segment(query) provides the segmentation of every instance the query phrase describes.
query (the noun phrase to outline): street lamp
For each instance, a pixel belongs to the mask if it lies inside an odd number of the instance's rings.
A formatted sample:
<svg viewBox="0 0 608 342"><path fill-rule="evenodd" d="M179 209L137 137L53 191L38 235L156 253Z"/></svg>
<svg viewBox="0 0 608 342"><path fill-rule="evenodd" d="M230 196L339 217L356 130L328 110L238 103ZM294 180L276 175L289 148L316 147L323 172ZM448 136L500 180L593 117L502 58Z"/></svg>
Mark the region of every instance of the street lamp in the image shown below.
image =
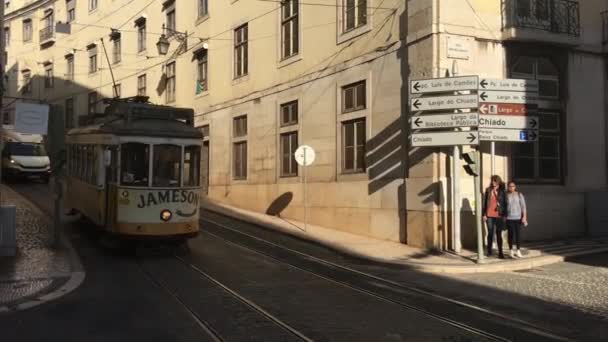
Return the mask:
<svg viewBox="0 0 608 342"><path fill-rule="evenodd" d="M164 33L163 33L156 44L159 55L165 55L169 52L168 51L170 44L169 40L167 38Z"/></svg>

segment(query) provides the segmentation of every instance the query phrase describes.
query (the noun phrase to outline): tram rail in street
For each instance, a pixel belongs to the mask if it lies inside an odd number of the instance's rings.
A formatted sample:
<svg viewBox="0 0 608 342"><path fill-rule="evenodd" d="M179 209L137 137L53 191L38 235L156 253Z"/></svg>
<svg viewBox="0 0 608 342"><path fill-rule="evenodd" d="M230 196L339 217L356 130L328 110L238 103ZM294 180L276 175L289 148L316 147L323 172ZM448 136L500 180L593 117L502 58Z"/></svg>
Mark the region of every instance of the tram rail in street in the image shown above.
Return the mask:
<svg viewBox="0 0 608 342"><path fill-rule="evenodd" d="M555 341L574 341L566 337L557 335L543 328L513 317L468 303L439 295L416 287L403 284L372 274L316 257L312 255L280 245L257 236L229 227L224 224L204 217L201 221L210 223L226 232L232 233L232 239L222 236L207 229L202 229L200 233L209 235L239 247L267 257L321 278L354 290L423 314L430 318L434 319L482 337L497 341L509 341L523 338L532 338L536 341L542 340ZM470 324L438 314L429 311L420 305L411 304L404 301L404 295L411 301L416 295L425 297L439 303L471 311L481 317L490 316L493 320L484 322L491 324L501 326L506 329L516 329L520 335L516 338L512 338L476 328ZM356 276L362 279L354 278L346 281L337 279L340 272L344 275ZM377 283L367 289L359 282L363 279ZM325 271L329 270L333 271L331 275L324 275L318 268L314 270L314 265L325 267ZM309 262L308 266L297 265L298 261ZM256 248L251 246L252 243L262 243ZM248 244L241 239L250 239Z"/></svg>

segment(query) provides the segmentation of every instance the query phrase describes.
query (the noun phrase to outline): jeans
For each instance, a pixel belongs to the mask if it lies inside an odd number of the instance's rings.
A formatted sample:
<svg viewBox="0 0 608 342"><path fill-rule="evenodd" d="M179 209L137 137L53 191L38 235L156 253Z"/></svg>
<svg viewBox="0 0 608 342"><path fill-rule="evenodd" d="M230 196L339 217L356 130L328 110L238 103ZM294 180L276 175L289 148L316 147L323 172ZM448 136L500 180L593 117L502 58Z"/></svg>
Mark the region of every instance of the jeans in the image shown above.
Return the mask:
<svg viewBox="0 0 608 342"><path fill-rule="evenodd" d="M492 255L492 247L494 240L494 235L496 235L497 244L499 255L503 255L503 249L502 251L503 243L502 234L503 218L499 217L500 218L487 217L487 247L488 255Z"/></svg>
<svg viewBox="0 0 608 342"><path fill-rule="evenodd" d="M507 220L508 236L508 241L509 247L512 251L513 247L513 243L515 242L515 244L518 250L520 249L520 245L521 225L522 225L521 220Z"/></svg>

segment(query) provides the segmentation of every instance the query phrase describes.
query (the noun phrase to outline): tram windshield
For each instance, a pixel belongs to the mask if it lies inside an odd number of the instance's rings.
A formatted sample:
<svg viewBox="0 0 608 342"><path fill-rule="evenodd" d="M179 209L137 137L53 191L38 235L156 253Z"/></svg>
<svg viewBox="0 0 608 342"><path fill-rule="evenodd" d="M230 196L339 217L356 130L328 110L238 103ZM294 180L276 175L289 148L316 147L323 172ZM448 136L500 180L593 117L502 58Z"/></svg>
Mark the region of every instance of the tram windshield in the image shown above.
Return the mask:
<svg viewBox="0 0 608 342"><path fill-rule="evenodd" d="M180 187L181 165L181 157L182 151L181 146L166 144L159 145L154 145L153 154L153 187Z"/></svg>
<svg viewBox="0 0 608 342"><path fill-rule="evenodd" d="M172 187L181 187L183 174L183 186L199 186L200 180L201 146L197 145L191 145L183 146L183 156L182 153L182 145L164 144L126 143L121 145L121 170L120 175L121 185L129 186L148 187L150 178L152 181L150 186L163 188ZM150 161L150 149L152 147L152 160ZM150 175L150 162L152 166Z"/></svg>
<svg viewBox="0 0 608 342"><path fill-rule="evenodd" d="M128 186L148 186L149 160L149 145L141 143L126 143L121 146L121 184Z"/></svg>

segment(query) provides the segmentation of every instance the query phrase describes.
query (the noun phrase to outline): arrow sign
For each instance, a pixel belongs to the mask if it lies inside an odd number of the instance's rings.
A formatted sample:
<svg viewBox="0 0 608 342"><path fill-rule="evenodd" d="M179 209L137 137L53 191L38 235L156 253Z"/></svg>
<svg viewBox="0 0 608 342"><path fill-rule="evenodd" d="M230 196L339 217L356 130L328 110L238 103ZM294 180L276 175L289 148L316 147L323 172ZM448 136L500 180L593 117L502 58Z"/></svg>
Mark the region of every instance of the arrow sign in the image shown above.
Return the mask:
<svg viewBox="0 0 608 342"><path fill-rule="evenodd" d="M495 115L480 115L479 120L479 127L488 128L513 129L538 129L538 117L534 116Z"/></svg>
<svg viewBox="0 0 608 342"><path fill-rule="evenodd" d="M479 139L482 141L492 141L515 142L532 142L538 140L538 132L535 130L502 129L488 128L483 128L479 127Z"/></svg>
<svg viewBox="0 0 608 342"><path fill-rule="evenodd" d="M537 107L535 104L510 104L488 103L481 103L479 107L479 113L482 114L512 115L526 115L533 111L535 111Z"/></svg>
<svg viewBox="0 0 608 342"><path fill-rule="evenodd" d="M479 91L479 102L518 104L528 104L533 103L537 100L537 96L530 93L521 92L505 91Z"/></svg>
<svg viewBox="0 0 608 342"><path fill-rule="evenodd" d="M459 113L457 114L447 114L429 115L417 116L412 118L411 127L413 129L424 129L445 128L468 127L477 127L479 119L477 113Z"/></svg>
<svg viewBox="0 0 608 342"><path fill-rule="evenodd" d="M418 80L414 80L410 81L410 94L419 94L439 92L449 92L471 90L478 90L478 76L461 76L463 77L442 78Z"/></svg>
<svg viewBox="0 0 608 342"><path fill-rule="evenodd" d="M472 108L478 108L478 102L477 95L453 95L451 96L421 97L411 100L410 109L413 111L436 110L461 109Z"/></svg>
<svg viewBox="0 0 608 342"><path fill-rule="evenodd" d="M461 131L459 132L452 131L448 132L417 133L411 135L412 147L439 146L468 145L478 145L479 141L479 136L477 131Z"/></svg>
<svg viewBox="0 0 608 342"><path fill-rule="evenodd" d="M497 79L481 78L479 84L479 90L482 91L486 90L491 91L510 91L519 92L538 93L539 87L539 82L536 80L514 79Z"/></svg>

